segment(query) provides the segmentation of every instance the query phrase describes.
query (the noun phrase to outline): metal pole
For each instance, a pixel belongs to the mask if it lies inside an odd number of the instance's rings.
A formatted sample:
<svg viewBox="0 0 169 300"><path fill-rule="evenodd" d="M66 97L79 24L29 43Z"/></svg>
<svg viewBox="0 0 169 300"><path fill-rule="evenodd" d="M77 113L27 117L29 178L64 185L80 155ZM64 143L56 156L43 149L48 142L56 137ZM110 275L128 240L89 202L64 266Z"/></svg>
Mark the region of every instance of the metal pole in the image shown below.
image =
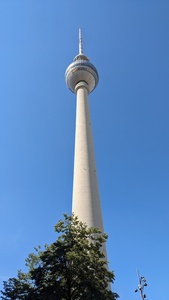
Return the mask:
<svg viewBox="0 0 169 300"><path fill-rule="evenodd" d="M136 269L138 280L138 288L134 290L136 291L134 292L138 292L139 290L140 294L140 298L143 300L146 298L146 294L144 292L144 287L148 286L147 285L145 277L143 276L140 277L138 269Z"/></svg>

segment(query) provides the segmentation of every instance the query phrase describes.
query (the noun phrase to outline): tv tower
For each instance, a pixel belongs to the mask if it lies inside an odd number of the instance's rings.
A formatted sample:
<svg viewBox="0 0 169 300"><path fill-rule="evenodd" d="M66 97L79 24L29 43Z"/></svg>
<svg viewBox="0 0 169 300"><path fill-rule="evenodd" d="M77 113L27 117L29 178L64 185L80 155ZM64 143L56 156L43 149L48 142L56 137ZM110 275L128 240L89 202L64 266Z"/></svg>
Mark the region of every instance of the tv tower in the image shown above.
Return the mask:
<svg viewBox="0 0 169 300"><path fill-rule="evenodd" d="M65 81L67 86L72 92L76 94L76 117L75 140L74 163L73 193L72 206L72 211L82 222L86 223L88 227L98 227L103 233L103 226L99 195L98 188L94 154L92 135L88 102L88 94L92 92L98 84L99 78L98 73L95 67L83 53L81 30L79 28L79 52L77 56L75 56L74 60L68 67L65 73Z"/></svg>

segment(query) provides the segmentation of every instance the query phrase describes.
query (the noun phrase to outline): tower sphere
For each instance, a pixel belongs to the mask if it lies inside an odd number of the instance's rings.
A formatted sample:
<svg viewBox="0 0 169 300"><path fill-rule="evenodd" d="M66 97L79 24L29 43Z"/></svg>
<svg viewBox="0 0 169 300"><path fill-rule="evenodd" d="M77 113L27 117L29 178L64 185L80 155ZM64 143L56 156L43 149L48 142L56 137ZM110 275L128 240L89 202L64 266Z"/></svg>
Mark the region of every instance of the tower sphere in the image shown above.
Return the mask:
<svg viewBox="0 0 169 300"><path fill-rule="evenodd" d="M87 84L88 90L89 93L93 91L97 85L99 80L98 72L94 66L84 54L80 53L74 59L73 63L70 64L67 69L65 73L65 81L68 88L74 93L76 93L75 88L78 83L82 81L83 81Z"/></svg>

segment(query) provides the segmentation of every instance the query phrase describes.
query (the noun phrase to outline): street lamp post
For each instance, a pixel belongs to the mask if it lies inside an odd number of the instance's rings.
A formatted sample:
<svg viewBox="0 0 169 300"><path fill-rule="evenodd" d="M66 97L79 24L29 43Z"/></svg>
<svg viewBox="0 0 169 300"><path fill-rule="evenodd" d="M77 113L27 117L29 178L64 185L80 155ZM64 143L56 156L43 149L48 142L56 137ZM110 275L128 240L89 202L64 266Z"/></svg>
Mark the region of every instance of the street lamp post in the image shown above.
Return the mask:
<svg viewBox="0 0 169 300"><path fill-rule="evenodd" d="M142 300L144 300L146 298L146 294L144 292L144 287L148 286L147 285L145 277L143 276L140 277L138 269L137 268L138 283L138 288L134 290L136 291L134 292L140 292L140 296Z"/></svg>

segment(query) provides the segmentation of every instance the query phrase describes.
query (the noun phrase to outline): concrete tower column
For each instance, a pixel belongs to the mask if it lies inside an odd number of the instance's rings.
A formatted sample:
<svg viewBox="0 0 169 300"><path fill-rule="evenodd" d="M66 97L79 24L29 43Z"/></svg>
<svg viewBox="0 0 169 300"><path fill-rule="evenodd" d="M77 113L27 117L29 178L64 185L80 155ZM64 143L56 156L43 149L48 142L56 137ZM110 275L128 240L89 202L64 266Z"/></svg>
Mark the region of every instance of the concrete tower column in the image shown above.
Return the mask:
<svg viewBox="0 0 169 300"><path fill-rule="evenodd" d="M73 194L72 207L72 212L79 217L80 220L88 225L88 227L98 227L103 233L103 227L100 204L95 163L94 154L92 135L89 110L88 103L88 85L85 81L81 81L75 86L76 98L76 120L75 141L74 164Z"/></svg>

